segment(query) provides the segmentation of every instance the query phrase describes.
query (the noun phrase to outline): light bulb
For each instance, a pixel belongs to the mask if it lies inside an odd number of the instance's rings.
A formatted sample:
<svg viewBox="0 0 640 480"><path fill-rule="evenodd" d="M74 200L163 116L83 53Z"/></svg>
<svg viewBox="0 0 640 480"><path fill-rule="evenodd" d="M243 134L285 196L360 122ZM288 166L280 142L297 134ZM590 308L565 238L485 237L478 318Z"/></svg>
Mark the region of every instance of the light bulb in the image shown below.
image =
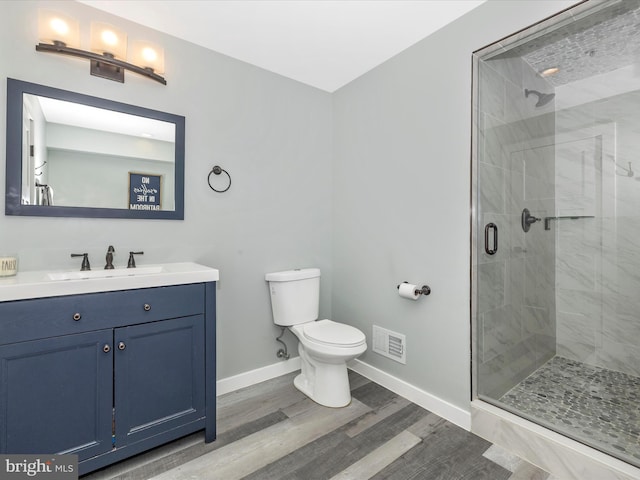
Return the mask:
<svg viewBox="0 0 640 480"><path fill-rule="evenodd" d="M63 20L60 18L56 17L51 19L50 24L51 28L58 34L62 35L66 35L69 31L69 27L67 23Z"/></svg>
<svg viewBox="0 0 640 480"><path fill-rule="evenodd" d="M147 47L142 50L142 55L144 59L145 60L149 62L153 62L157 60L158 56L155 50L149 47Z"/></svg>
<svg viewBox="0 0 640 480"><path fill-rule="evenodd" d="M117 36L113 31L109 30L106 30L102 31L101 36L102 40L108 45L114 46L117 45L118 41L118 37Z"/></svg>

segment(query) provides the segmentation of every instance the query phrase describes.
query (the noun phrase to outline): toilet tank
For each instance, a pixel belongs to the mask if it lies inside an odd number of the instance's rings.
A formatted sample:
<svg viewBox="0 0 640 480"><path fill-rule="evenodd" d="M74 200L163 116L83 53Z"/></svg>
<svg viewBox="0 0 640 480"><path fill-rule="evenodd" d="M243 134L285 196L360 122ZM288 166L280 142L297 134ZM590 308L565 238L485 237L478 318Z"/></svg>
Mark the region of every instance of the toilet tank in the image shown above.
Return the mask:
<svg viewBox="0 0 640 480"><path fill-rule="evenodd" d="M316 268L306 268L265 274L265 278L269 283L271 301L274 323L281 326L288 326L315 321L318 317L319 303L320 270Z"/></svg>

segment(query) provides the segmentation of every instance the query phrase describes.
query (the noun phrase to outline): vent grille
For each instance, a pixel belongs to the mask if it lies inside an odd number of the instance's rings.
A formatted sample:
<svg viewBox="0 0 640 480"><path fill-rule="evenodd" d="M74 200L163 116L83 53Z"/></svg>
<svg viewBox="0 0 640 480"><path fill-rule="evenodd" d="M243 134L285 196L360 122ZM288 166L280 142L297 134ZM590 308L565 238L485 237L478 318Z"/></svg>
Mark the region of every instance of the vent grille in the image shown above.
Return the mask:
<svg viewBox="0 0 640 480"><path fill-rule="evenodd" d="M399 362L399 363L406 364L406 336L395 332L373 325L373 351L379 354L387 357Z"/></svg>

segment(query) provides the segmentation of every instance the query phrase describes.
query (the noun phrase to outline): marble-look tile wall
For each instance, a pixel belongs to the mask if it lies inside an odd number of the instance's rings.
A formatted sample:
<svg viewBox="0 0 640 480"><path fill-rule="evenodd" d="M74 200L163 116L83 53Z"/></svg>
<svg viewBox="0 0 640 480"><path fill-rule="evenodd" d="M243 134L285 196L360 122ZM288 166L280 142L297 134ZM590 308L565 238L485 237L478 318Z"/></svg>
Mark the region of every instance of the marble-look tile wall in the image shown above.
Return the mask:
<svg viewBox="0 0 640 480"><path fill-rule="evenodd" d="M477 389L479 394L498 398L555 354L555 258L553 237L545 232L541 222L534 224L528 233L523 232L520 219L523 208L528 208L535 217L552 216L554 209L554 151L552 142L555 126L552 103L547 107L535 108L536 98L525 98L524 88L548 91L550 87L519 57L478 62L478 116L479 130L477 150L478 201L477 206L478 231L477 274ZM499 249L494 256L484 252L484 226L490 222L496 223L499 233Z"/></svg>
<svg viewBox="0 0 640 480"><path fill-rule="evenodd" d="M632 92L560 111L557 116L558 137L568 140L557 152L556 192L559 212L563 214L592 215L596 218L561 222L554 226L557 238L557 350L559 355L600 367L640 376L640 265L640 247L637 240L640 235L640 212L637 207L640 203L640 162L636 160L640 142L636 124L640 93ZM558 94L567 95L570 90L568 86ZM576 162L584 166L576 170Z"/></svg>

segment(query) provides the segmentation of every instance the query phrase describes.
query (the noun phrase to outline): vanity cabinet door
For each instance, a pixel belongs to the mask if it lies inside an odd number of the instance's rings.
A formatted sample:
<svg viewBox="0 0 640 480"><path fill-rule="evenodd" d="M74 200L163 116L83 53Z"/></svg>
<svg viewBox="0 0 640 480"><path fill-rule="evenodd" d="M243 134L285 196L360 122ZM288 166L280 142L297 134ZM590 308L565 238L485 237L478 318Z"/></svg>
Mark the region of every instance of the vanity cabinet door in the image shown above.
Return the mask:
<svg viewBox="0 0 640 480"><path fill-rule="evenodd" d="M64 453L78 454L79 461L110 451L112 446L113 343L113 331L109 329L85 333L10 344L0 346L0 452L25 454Z"/></svg>
<svg viewBox="0 0 640 480"><path fill-rule="evenodd" d="M205 418L204 315L186 317L115 329L114 338L116 446L121 447Z"/></svg>

